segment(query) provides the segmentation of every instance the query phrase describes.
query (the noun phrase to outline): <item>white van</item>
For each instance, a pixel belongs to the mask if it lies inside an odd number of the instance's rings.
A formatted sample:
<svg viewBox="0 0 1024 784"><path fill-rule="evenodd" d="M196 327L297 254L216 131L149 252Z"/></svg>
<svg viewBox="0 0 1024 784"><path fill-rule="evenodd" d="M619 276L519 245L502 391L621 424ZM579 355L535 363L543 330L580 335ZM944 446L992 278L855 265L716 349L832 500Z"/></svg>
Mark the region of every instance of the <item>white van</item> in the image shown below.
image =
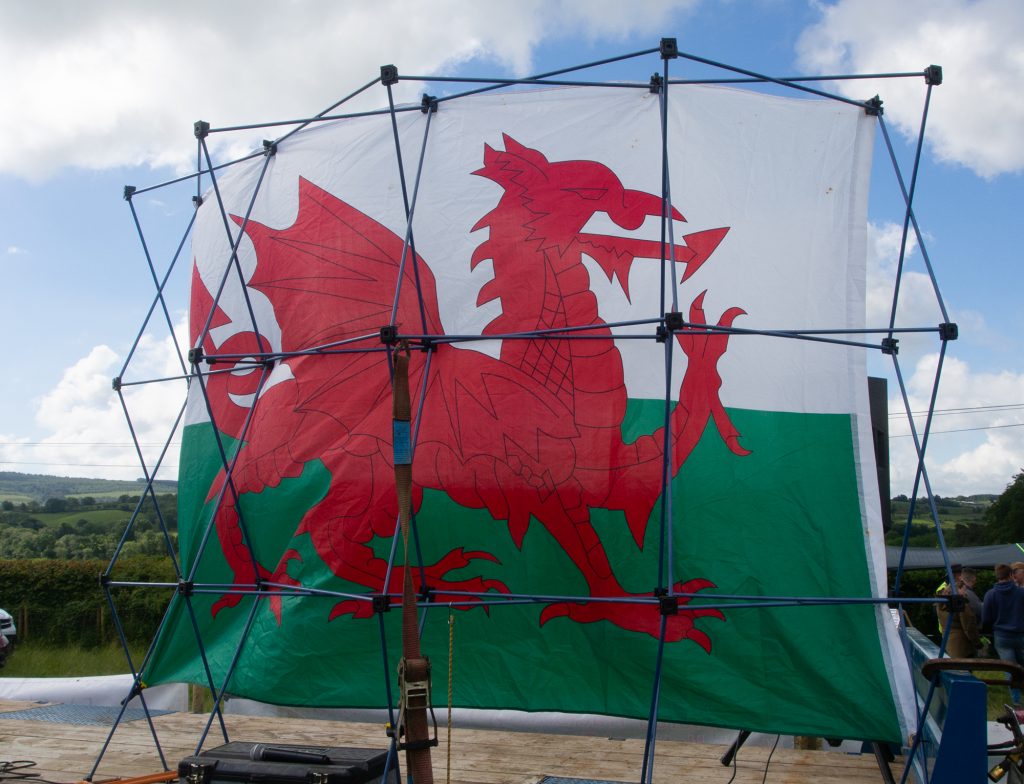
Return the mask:
<svg viewBox="0 0 1024 784"><path fill-rule="evenodd" d="M14 619L7 611L0 609L0 633L7 639L9 646L7 653L10 653L17 638L17 631Z"/></svg>

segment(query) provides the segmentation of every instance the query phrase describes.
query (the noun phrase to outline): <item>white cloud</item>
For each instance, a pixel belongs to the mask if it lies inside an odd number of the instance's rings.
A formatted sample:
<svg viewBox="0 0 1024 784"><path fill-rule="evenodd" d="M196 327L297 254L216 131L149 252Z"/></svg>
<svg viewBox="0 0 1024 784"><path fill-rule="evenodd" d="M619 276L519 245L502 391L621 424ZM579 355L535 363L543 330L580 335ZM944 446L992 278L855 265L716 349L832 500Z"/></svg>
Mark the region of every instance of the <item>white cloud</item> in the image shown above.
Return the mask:
<svg viewBox="0 0 1024 784"><path fill-rule="evenodd" d="M10 470L65 475L126 479L136 479L143 474L121 402L112 387L112 378L120 372L123 359L107 345L96 347L64 372L58 384L37 403L36 424L45 435L38 441L0 437L0 465ZM137 440L143 447L143 454L150 471L171 434L174 420L184 401L185 383L181 379L121 388ZM140 341L130 363L130 380L171 378L182 375L171 338L159 339L147 334ZM177 449L172 447L165 458L158 478L176 479ZM183 321L176 328L180 336L188 331Z"/></svg>
<svg viewBox="0 0 1024 784"><path fill-rule="evenodd" d="M926 460L933 490L940 495L984 493L1000 493L1015 474L1024 469L1024 407L966 413L941 413L934 417L931 439L927 447ZM965 361L948 357L944 363L935 410L1012 405L1024 402L1024 374L1005 371L994 373L975 373ZM890 457L893 494L911 492L916 465L911 438L900 437L909 430L905 421L893 419L891 425ZM926 411L934 379L937 354L920 358L906 383L912 411ZM902 400L894 397L890 402L890 413L905 411ZM917 419L919 430L924 424L924 417Z"/></svg>
<svg viewBox="0 0 1024 784"><path fill-rule="evenodd" d="M803 65L820 73L871 73L922 70L933 63L944 67L944 83L934 89L926 135L938 158L966 166L985 177L1024 170L1024 103L1015 99L1024 76L1024 3L1014 0L840 0L832 4L821 3L821 21L804 32L797 47ZM917 139L924 89L918 79L894 79L875 82L842 82L840 89L848 95L863 99L877 93L885 100L885 117L909 137Z"/></svg>
<svg viewBox="0 0 1024 784"><path fill-rule="evenodd" d="M887 326L890 321L900 254L902 228L899 224L889 222L882 224L868 224L867 302L867 324L872 327ZM942 320L933 286L927 274L910 269L916 256L916 237L910 232L904 254L904 271L901 277L897 309L896 326L909 326L936 325Z"/></svg>
<svg viewBox="0 0 1024 784"><path fill-rule="evenodd" d="M193 122L202 118L217 126L306 117L378 75L381 64L394 63L403 74L441 74L474 57L521 75L530 71L533 52L542 40L567 35L615 39L639 31L656 36L672 11L692 7L700 0L662 0L645 4L643 13L614 0L529 0L500 4L452 0L423 3L394 0L357 1L299 0L275 4L254 4L248 1L144 3L62 1L45 4L7 4L0 32L0 91L5 97L5 110L0 117L0 170L38 180L67 165L94 169L129 164L194 166ZM423 84L403 81L395 88L398 100L418 100ZM387 94L377 86L360 105L386 105ZM263 129L253 133L272 136L276 131Z"/></svg>
<svg viewBox="0 0 1024 784"><path fill-rule="evenodd" d="M944 361L935 408L941 412L935 417L926 454L929 478L934 492L945 495L1001 492L1012 476L1024 467L1024 425L1024 408L954 413L940 410L1016 404L1024 402L1024 375L1006 371L995 373L974 372L965 360L950 356ZM868 226L867 325L875 327L889 324L903 227L893 223ZM890 403L890 457L892 494L912 493L917 462L903 403L889 357L873 354L868 362L872 374L889 377ZM923 264L911 233L906 250L898 301L896 325L907 327L936 327L943 319L931 279L923 270ZM922 333L900 333L898 356L906 383L911 410L920 413L928 409L936 372L938 336L934 331ZM974 311L957 309L947 301L951 319L972 335L984 334L988 330L982 315ZM923 415L914 417L920 435L925 419ZM918 487L918 496L924 493L924 485Z"/></svg>
<svg viewBox="0 0 1024 784"><path fill-rule="evenodd" d="M28 251L18 246L14 245L9 245L6 250L7 255L25 255Z"/></svg>

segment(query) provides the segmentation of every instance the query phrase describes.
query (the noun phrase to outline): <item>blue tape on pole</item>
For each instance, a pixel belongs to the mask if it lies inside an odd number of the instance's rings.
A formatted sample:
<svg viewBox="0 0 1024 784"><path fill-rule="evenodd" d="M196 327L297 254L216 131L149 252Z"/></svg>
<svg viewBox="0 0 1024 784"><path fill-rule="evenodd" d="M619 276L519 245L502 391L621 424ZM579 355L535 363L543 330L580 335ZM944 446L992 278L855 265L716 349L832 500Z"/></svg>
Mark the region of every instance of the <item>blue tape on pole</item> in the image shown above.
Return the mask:
<svg viewBox="0 0 1024 784"><path fill-rule="evenodd" d="M394 465L408 465L412 463L411 449L410 422L402 420L393 420Z"/></svg>

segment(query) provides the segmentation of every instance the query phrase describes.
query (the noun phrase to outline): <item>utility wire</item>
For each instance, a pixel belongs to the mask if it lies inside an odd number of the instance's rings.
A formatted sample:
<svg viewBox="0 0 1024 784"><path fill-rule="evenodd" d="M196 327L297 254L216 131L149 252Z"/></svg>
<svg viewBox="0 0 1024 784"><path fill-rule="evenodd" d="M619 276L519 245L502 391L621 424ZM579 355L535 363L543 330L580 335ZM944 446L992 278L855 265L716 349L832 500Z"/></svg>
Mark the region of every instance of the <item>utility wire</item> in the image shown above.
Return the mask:
<svg viewBox="0 0 1024 784"><path fill-rule="evenodd" d="M1016 404L1004 404L960 407L956 408L935 409L933 413L935 416L943 415L969 414L970 413L1024 409L1024 403ZM901 412L887 414L890 419L903 419L906 415ZM927 410L911 411L912 416L924 416L928 414Z"/></svg>
<svg viewBox="0 0 1024 784"><path fill-rule="evenodd" d="M130 448L135 448L135 444L128 442L60 442L0 441L0 446L41 446L45 447L54 446L102 446ZM166 445L162 442L139 442L138 446L145 447L162 447ZM169 446L180 446L182 442L171 442Z"/></svg>
<svg viewBox="0 0 1024 784"><path fill-rule="evenodd" d="M0 460L0 466L7 465L26 465L74 467L90 467L136 469L140 468L139 463L125 464L103 464L81 463L66 463L47 461L14 461ZM162 464L160 469L172 469L177 470L177 466Z"/></svg>
<svg viewBox="0 0 1024 784"><path fill-rule="evenodd" d="M930 431L930 435L946 433L969 432L990 430L1006 428L1023 427L1024 423L1015 423L1013 424L995 425L978 427ZM895 438L908 437L912 435L912 433L889 435L890 439Z"/></svg>

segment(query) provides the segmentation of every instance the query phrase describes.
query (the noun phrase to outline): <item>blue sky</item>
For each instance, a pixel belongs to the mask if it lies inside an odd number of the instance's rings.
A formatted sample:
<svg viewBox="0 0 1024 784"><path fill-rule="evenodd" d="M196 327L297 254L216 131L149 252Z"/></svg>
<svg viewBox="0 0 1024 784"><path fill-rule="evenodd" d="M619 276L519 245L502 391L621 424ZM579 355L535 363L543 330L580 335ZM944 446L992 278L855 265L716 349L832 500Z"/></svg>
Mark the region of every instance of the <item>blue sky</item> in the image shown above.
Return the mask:
<svg viewBox="0 0 1024 784"><path fill-rule="evenodd" d="M693 0L631 4L601 0L532 0L502 5L480 2L224 2L212 4L190 1L171 4L108 2L0 3L0 230L0 329L6 338L6 369L0 380L0 470L80 476L134 477L140 475L109 379L117 375L152 299L153 286L122 188L160 183L186 171L194 154L193 121L206 118L218 126L311 115L375 76L381 64L394 62L404 74L522 75L645 49L672 35L686 52L772 75L918 71L933 63L944 66L945 83L935 89L915 208L951 319L960 325L961 339L950 345L937 407L936 432L928 451L933 490L943 495L1000 491L1024 465L1024 358L1020 206L1024 201L1024 110L1017 93L1024 76L1024 6L1012 0L939 0L806 2L802 0ZM901 213L891 169L878 147L869 217L869 280L881 281L892 268ZM846 84L856 98L880 93L902 164L908 168L924 90L920 80ZM186 188L135 197L152 254L165 266L192 211ZM927 406L937 341L907 340L900 355L914 410ZM940 320L918 254L912 255L904 298L906 323L936 324ZM139 402L137 426L144 443L162 442L173 404L156 394ZM910 492L914 461L905 424L892 421L893 493ZM647 79L650 59L601 69L600 78ZM136 357L158 374L167 364L156 335ZM885 311L884 286L869 294L869 315ZM676 60L673 75L706 76L707 70ZM402 83L399 96L417 101L423 85ZM891 376L891 365L872 362L872 371ZM892 409L902 410L895 384L890 385Z"/></svg>

